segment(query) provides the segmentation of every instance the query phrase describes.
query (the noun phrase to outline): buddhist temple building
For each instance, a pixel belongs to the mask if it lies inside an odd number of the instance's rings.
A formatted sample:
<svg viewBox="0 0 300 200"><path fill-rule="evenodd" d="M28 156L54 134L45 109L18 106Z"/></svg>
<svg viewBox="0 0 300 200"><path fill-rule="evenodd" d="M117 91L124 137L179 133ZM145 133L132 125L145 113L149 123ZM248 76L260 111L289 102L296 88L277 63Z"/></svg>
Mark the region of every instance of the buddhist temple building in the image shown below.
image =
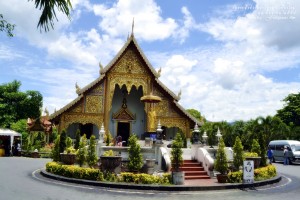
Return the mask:
<svg viewBox="0 0 300 200"><path fill-rule="evenodd" d="M78 97L64 107L50 115L50 121L58 127L60 133L64 128L73 139L78 128L82 134L86 134L88 139L92 134L99 138L99 131L103 123L106 133L110 132L113 137L120 136L126 141L131 134L136 134L138 138L143 139L156 131L159 122L163 130L163 139L170 139L174 138L175 134L180 131L190 138L195 122L200 126L200 122L190 115L178 102L180 99L180 94L176 95L171 91L159 80L160 74L160 70L156 71L147 59L132 33L122 48L109 64L104 68L100 63L99 77L88 85L81 89L76 83L76 90Z"/></svg>

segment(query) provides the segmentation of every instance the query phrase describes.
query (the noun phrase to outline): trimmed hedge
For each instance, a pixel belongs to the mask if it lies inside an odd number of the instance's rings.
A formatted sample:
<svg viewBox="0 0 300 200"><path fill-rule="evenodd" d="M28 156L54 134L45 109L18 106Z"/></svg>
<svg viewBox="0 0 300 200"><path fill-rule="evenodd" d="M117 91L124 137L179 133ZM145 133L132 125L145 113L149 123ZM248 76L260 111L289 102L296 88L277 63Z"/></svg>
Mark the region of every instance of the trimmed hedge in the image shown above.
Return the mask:
<svg viewBox="0 0 300 200"><path fill-rule="evenodd" d="M171 184L171 174L167 173L159 175L152 175L141 173L143 174L137 174L128 172L124 172L118 175L116 175L113 173L107 173L109 172L104 173L99 170L100 169L85 168L73 165L63 165L56 162L50 162L46 164L46 171L54 174L71 178L84 179L98 181L99 181L122 182L140 184L148 184L167 185Z"/></svg>
<svg viewBox="0 0 300 200"><path fill-rule="evenodd" d="M254 179L255 181L259 181L269 179L276 176L277 174L276 167L273 165L268 165L268 166L260 168L255 169L254 172ZM243 173L242 171L238 171L236 172L230 172L228 175L228 182L233 183L241 183L243 180Z"/></svg>
<svg viewBox="0 0 300 200"><path fill-rule="evenodd" d="M104 179L103 173L98 169L87 168L83 168L78 166L72 165L63 165L59 164L56 162L50 162L46 164L46 171L54 174L67 177L72 178L82 179L103 181Z"/></svg>
<svg viewBox="0 0 300 200"><path fill-rule="evenodd" d="M152 184L169 185L171 182L171 174L167 173L160 175L152 175L143 173L139 174L132 173L128 172L124 172L119 175L118 180L120 182L132 183L139 184Z"/></svg>

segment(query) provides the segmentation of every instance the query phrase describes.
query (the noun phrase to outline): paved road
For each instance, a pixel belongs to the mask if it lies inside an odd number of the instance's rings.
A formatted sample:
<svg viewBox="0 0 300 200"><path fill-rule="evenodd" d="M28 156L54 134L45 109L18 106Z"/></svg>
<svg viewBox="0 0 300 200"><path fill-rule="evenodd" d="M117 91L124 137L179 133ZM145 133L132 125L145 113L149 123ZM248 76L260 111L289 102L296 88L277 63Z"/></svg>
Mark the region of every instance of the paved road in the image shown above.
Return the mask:
<svg viewBox="0 0 300 200"><path fill-rule="evenodd" d="M0 157L0 200L85 200L116 200L149 200L147 199L180 200L187 198L190 200L209 199L220 200L235 199L252 200L257 199L270 200L297 199L300 195L300 166L290 165L292 166L284 166L280 163L276 163L277 170L286 177L279 183L269 186L243 190L226 190L212 191L190 192L174 192L134 191L111 189L89 186L79 185L50 180L42 177L37 173L32 173L38 169L44 167L45 163L51 161L47 159L37 159L18 157L9 158L5 157Z"/></svg>

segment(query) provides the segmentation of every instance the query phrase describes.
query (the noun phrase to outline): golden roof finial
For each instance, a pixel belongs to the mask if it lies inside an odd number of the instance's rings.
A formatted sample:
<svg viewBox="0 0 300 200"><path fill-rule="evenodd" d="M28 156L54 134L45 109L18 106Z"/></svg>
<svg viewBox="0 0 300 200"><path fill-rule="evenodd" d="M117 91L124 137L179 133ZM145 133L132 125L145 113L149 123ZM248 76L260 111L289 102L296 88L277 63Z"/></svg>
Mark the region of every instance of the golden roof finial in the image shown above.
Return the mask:
<svg viewBox="0 0 300 200"><path fill-rule="evenodd" d="M76 91L76 93L79 94L80 90L81 90L77 83L77 81L75 85Z"/></svg>
<svg viewBox="0 0 300 200"><path fill-rule="evenodd" d="M134 33L134 18L133 16L132 26L132 30L131 34L133 37Z"/></svg>
<svg viewBox="0 0 300 200"><path fill-rule="evenodd" d="M180 92L179 90L177 97L178 95L178 100L182 99L181 98L181 96L182 92L180 88Z"/></svg>
<svg viewBox="0 0 300 200"><path fill-rule="evenodd" d="M160 66L160 68L157 72L159 78L161 75L162 68Z"/></svg>
<svg viewBox="0 0 300 200"><path fill-rule="evenodd" d="M46 116L49 116L49 112L47 108L45 107L44 113L45 111Z"/></svg>
<svg viewBox="0 0 300 200"><path fill-rule="evenodd" d="M101 76L104 72L104 68L102 64L101 63L100 61L99 63L100 71L99 72Z"/></svg>

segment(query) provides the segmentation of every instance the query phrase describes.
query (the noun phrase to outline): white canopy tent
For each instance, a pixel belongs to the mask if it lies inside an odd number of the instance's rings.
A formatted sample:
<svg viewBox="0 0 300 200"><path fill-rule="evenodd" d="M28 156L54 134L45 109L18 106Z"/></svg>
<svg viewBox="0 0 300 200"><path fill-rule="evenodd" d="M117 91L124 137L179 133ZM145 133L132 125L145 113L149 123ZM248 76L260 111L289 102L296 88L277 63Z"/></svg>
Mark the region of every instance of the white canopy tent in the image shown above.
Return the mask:
<svg viewBox="0 0 300 200"><path fill-rule="evenodd" d="M0 128L0 136L9 136L10 138L10 145L11 149L10 147L11 150L14 142L14 137L21 137L21 145L22 143L22 135L19 133L15 131L8 129L4 129Z"/></svg>

